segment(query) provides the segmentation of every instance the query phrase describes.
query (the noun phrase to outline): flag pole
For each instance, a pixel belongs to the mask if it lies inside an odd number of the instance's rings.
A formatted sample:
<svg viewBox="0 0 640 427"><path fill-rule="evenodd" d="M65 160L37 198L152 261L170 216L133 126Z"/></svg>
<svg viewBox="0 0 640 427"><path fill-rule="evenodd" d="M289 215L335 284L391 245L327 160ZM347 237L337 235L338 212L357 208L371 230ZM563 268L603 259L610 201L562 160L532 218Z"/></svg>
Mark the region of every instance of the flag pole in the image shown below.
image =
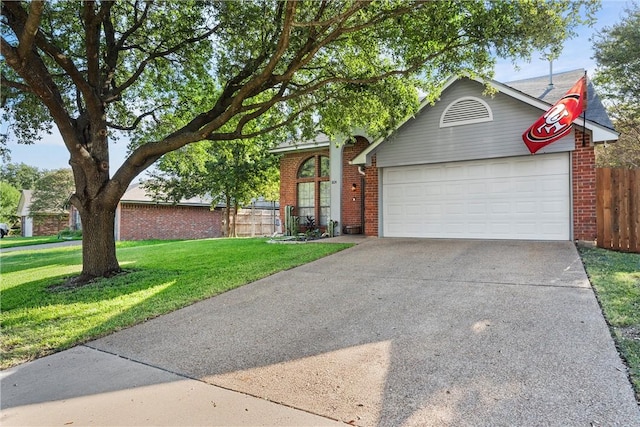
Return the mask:
<svg viewBox="0 0 640 427"><path fill-rule="evenodd" d="M583 111L583 128L582 143L582 147L586 147L586 116L588 105L587 103L588 99L588 89L587 72L586 69L584 73L585 83L585 87L584 94L585 98L583 101L584 108Z"/></svg>

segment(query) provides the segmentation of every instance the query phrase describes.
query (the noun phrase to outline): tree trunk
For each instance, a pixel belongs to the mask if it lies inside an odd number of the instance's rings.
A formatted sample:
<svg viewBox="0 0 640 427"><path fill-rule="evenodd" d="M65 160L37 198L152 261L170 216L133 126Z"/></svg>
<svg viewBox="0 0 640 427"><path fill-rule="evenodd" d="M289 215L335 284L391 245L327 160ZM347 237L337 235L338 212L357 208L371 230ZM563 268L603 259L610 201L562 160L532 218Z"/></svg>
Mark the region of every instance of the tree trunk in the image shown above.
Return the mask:
<svg viewBox="0 0 640 427"><path fill-rule="evenodd" d="M237 207L234 203L232 214L232 228L230 237L236 238L237 236L236 228L237 214Z"/></svg>
<svg viewBox="0 0 640 427"><path fill-rule="evenodd" d="M81 217L83 232L83 271L77 281L87 281L97 277L110 277L122 271L121 270L116 255L114 228L115 222L115 209L87 209Z"/></svg>
<svg viewBox="0 0 640 427"><path fill-rule="evenodd" d="M226 206L225 213L225 219L224 236L227 237L231 237L230 234L230 221L231 217L230 212L231 209L230 204L230 197L226 196L225 199Z"/></svg>

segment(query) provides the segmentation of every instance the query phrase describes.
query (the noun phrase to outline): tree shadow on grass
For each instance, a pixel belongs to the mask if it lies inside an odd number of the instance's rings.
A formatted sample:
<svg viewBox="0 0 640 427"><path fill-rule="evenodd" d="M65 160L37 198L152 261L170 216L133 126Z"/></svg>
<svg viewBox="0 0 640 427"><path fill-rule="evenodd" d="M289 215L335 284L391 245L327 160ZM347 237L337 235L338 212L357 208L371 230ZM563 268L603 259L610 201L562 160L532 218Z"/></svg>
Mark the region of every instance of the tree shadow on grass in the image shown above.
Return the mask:
<svg viewBox="0 0 640 427"><path fill-rule="evenodd" d="M35 251L27 253L21 252L14 252L2 254L2 275L16 272L29 270L56 265L82 265L81 249L75 248L61 248L52 253L52 250L42 251Z"/></svg>
<svg viewBox="0 0 640 427"><path fill-rule="evenodd" d="M65 288L64 284L72 275L65 274L32 281L8 288L2 291L2 299L0 303L0 309L4 312L11 310L38 308L48 305L84 303L98 302L122 297L134 293L146 290L175 279L179 274L179 272L167 270L152 270L128 268L120 275L107 279L99 279L84 286L72 288Z"/></svg>

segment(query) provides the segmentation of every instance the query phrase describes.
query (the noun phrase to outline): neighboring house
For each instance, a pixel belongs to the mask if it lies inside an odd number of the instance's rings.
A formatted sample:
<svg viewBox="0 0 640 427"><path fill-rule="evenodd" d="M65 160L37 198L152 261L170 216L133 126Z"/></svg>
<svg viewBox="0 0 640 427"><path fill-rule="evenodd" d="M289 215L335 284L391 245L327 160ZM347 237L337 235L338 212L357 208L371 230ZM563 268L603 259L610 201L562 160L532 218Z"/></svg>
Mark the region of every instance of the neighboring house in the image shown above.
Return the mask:
<svg viewBox="0 0 640 427"><path fill-rule="evenodd" d="M521 138L522 133L572 87L584 74L583 69L554 75L552 86L548 76L503 84L495 81L486 82L497 91L492 95L485 95L485 82L468 78L453 78L447 82L439 100L433 105L424 102L417 114L403 123L388 137L371 142L365 135L357 136L353 142L331 141L321 135L313 141L297 144L285 143L272 151L281 154L281 206L294 206L294 215L314 217L319 225L326 226L330 220L338 222L337 231L347 232L360 229L369 236L396 237L560 240L594 240L596 236L596 209L594 143L612 142L618 138L602 104L589 83L585 134L582 117L576 120L570 134L531 155Z"/></svg>
<svg viewBox="0 0 640 427"><path fill-rule="evenodd" d="M195 197L188 199L183 199L176 203L156 201L143 187L141 183L133 183L127 190L122 197L116 211L115 228L116 240L175 239L197 239L222 237L224 228L224 205L217 205L211 210L212 199L208 197ZM257 221L264 222L263 217L269 218L273 215L278 215L277 203L260 200L254 204L253 209L241 210L242 218L248 218L242 223L246 232L240 235L254 235L273 234L272 227L267 224L263 225L251 226L251 219L255 217ZM80 217L77 210L72 206L70 229L81 229ZM275 214L270 213L275 208Z"/></svg>
<svg viewBox="0 0 640 427"><path fill-rule="evenodd" d="M115 234L116 240L173 239L194 239L218 237L222 237L222 211L218 208L211 210L211 200L197 197L181 200L177 203L155 201L151 195L144 189L141 183L135 183L130 185L122 197L116 211L115 228ZM80 217L75 208L72 208L72 219L79 221ZM71 225L77 229L79 225Z"/></svg>
<svg viewBox="0 0 640 427"><path fill-rule="evenodd" d="M30 211L33 190L22 190L20 198L18 203L17 214L20 218L21 230L22 237L43 236L49 236L56 235L69 225L69 212L59 213L42 213L31 216Z"/></svg>

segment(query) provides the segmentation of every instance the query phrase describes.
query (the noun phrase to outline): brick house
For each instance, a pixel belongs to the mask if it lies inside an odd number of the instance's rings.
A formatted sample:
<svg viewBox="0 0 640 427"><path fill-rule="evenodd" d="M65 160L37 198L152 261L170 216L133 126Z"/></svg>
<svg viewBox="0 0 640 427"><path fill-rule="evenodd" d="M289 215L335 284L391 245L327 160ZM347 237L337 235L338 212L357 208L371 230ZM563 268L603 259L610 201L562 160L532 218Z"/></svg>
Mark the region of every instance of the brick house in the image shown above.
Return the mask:
<svg viewBox="0 0 640 427"><path fill-rule="evenodd" d="M122 197L116 211L115 228L115 240L175 239L196 239L220 237L223 235L222 229L223 213L220 207L211 210L211 199L196 197L182 200L175 204L168 202L157 202L146 192L141 183L135 183L130 185ZM70 219L70 229L81 229L80 215L72 205Z"/></svg>
<svg viewBox="0 0 640 427"><path fill-rule="evenodd" d="M222 218L223 220L222 208L211 209L211 199L197 197L181 200L177 204L159 202L155 201L145 190L140 183L133 183L125 192L117 208L115 226L116 240L174 239L197 239L219 237L223 235Z"/></svg>
<svg viewBox="0 0 640 427"><path fill-rule="evenodd" d="M225 206L219 203L211 210L212 199L208 197L196 197L181 200L177 204L156 201L143 187L141 183L131 184L122 197L117 208L114 228L116 240L177 239L196 239L224 237ZM236 217L237 225L236 233L238 237L248 237L270 235L278 230L274 219L279 217L279 203L274 201L269 201L259 198L247 207L239 209ZM80 216L77 210L71 205L69 227L74 230L82 229Z"/></svg>
<svg viewBox="0 0 640 427"><path fill-rule="evenodd" d="M46 236L54 236L67 227L69 223L69 212L55 213L44 213L31 216L30 209L33 190L22 190L20 198L18 203L17 214L20 219L21 233L21 237Z"/></svg>
<svg viewBox="0 0 640 427"><path fill-rule="evenodd" d="M362 133L346 144L341 138L331 141L321 134L313 141L283 144L272 151L282 154L280 205L294 207L294 216L315 216L320 227L337 220L339 232L361 231L370 236L393 237L459 238L545 240L594 240L596 235L595 200L595 163L594 144L615 141L618 136L591 84L588 85L588 104L584 126L582 117L576 120L570 134L531 155L521 138L522 133L571 88L584 74L583 69L554 75L550 83L549 76L505 83L464 78L452 78L446 83L438 101L434 105L424 103L416 114L400 125L390 136L373 141ZM485 95L486 84L496 90L493 95Z"/></svg>

